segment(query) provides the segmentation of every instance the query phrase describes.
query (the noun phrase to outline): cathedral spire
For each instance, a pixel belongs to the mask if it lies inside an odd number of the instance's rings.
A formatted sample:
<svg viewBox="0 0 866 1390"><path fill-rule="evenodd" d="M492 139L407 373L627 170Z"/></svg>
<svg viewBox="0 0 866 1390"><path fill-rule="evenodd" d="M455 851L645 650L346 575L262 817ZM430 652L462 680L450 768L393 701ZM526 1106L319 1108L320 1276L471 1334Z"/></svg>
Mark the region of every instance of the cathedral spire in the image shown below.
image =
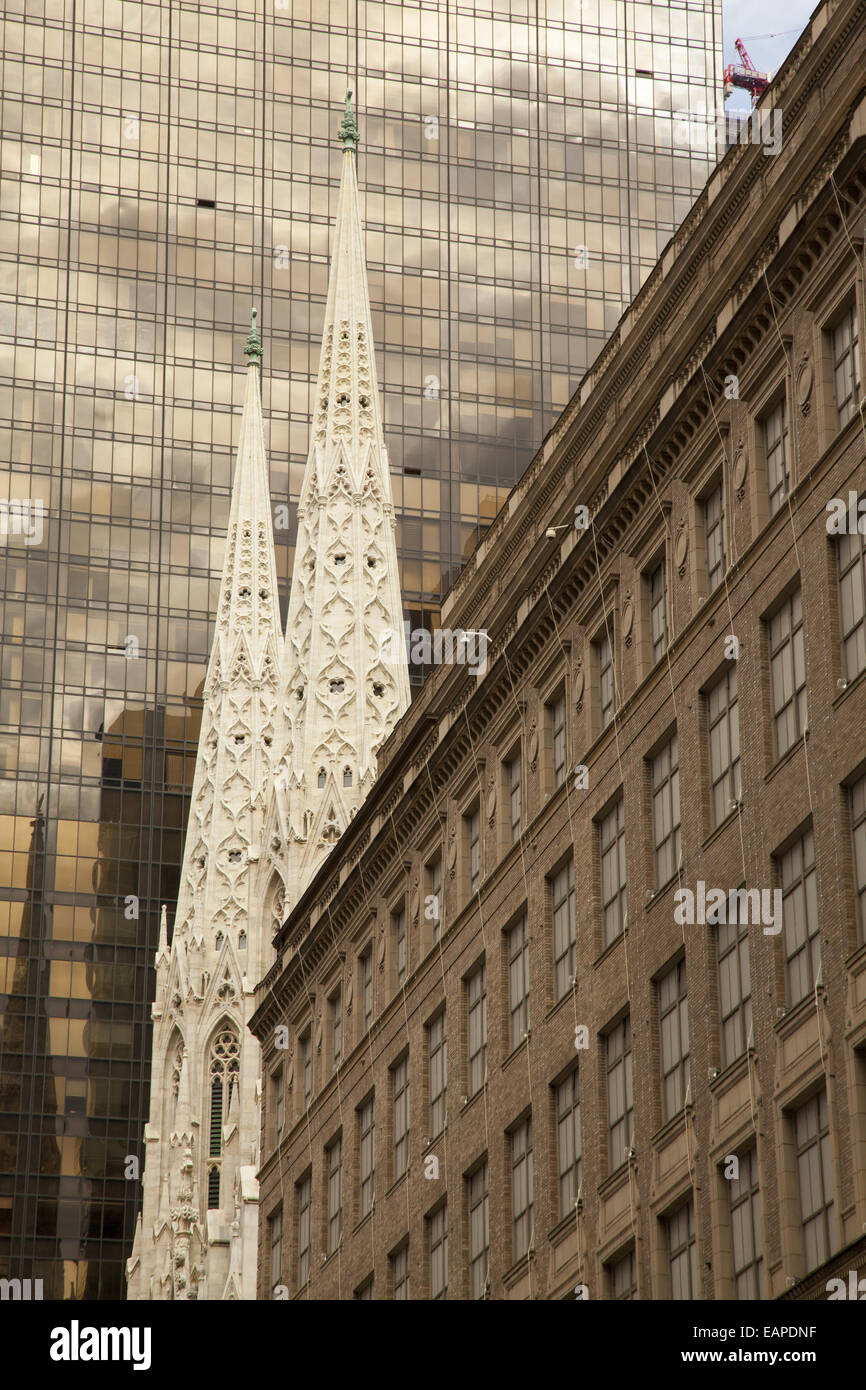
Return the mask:
<svg viewBox="0 0 866 1390"><path fill-rule="evenodd" d="M247 928L250 849L256 850L275 755L278 724L278 671L282 646L268 474L259 381L262 350L254 309L245 351L249 362L214 639L203 693L204 707L173 939L188 933L195 946L216 949L217 935L227 936L237 950L239 933Z"/></svg>
<svg viewBox="0 0 866 1390"><path fill-rule="evenodd" d="M203 688L201 726L171 946L163 908L157 956L159 981L154 1023L150 1109L143 1178L143 1220L128 1271L128 1297L219 1297L228 1277L232 1223L242 1220L247 1248L255 1246L257 1183L246 1171L245 1206L237 1216L234 1177L237 1161L226 1149L224 1121L231 1102L234 1150L255 1157L258 1135L259 1046L246 1027L252 1005L242 977L260 978L270 957L270 941L262 938L262 916L253 886L277 753L284 745L279 678L282 639L260 388L261 343L254 310L245 349L248 365L213 644ZM255 1270L252 1256L243 1269L242 1297L254 1297Z"/></svg>
<svg viewBox="0 0 866 1390"><path fill-rule="evenodd" d="M344 149L309 450L298 508L298 529L285 642L282 683L288 743L282 776L283 875L290 907L364 798L376 773L376 753L410 702L395 535L395 519L379 399L355 157L359 136L349 94L339 137Z"/></svg>

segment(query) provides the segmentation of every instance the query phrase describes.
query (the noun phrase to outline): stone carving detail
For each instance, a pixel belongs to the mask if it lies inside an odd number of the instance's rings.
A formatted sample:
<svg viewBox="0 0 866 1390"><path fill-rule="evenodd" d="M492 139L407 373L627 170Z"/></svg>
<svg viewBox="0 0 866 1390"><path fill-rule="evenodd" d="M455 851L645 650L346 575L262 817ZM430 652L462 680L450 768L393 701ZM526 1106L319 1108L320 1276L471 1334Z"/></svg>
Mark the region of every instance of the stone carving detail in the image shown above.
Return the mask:
<svg viewBox="0 0 866 1390"><path fill-rule="evenodd" d="M487 795L486 800L486 810L488 821L492 825L495 818L497 800L496 779L492 773L489 778Z"/></svg>
<svg viewBox="0 0 866 1390"><path fill-rule="evenodd" d="M796 390L799 407L804 417L808 415L810 410L810 400L813 383L813 369L808 354L804 353L799 364L796 381Z"/></svg>
<svg viewBox="0 0 866 1390"><path fill-rule="evenodd" d="M449 828L448 839L447 862L450 877L453 879L455 875L457 859L457 844L456 829L453 822Z"/></svg>
<svg viewBox="0 0 866 1390"><path fill-rule="evenodd" d="M582 662L579 658L575 665L574 680L574 698L577 712L581 714L583 707L583 699L585 687L585 672Z"/></svg>
<svg viewBox="0 0 866 1390"><path fill-rule="evenodd" d="M732 468L732 479L737 499L741 503L745 495L745 490L744 486L748 468L748 460L743 441L739 440L736 446Z"/></svg>
<svg viewBox="0 0 866 1390"><path fill-rule="evenodd" d="M634 619L634 606L630 590L627 590L621 612L621 628L625 645L627 649L631 647L633 638L632 634Z"/></svg>
<svg viewBox="0 0 866 1390"><path fill-rule="evenodd" d="M686 574L686 561L689 545L689 539L687 522L684 518L678 524L674 550L674 558L678 573L681 578Z"/></svg>
<svg viewBox="0 0 866 1390"><path fill-rule="evenodd" d="M537 730L535 726L535 720L533 719L530 730L528 745L528 751L529 763L531 770L536 771L539 747L539 740Z"/></svg>

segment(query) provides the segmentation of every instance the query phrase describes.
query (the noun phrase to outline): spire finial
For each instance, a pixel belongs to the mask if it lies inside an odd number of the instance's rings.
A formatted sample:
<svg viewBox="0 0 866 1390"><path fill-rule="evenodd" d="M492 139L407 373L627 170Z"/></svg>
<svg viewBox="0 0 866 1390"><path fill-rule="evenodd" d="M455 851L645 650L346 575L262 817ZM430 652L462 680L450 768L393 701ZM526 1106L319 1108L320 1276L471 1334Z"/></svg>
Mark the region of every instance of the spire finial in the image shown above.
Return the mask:
<svg viewBox="0 0 866 1390"><path fill-rule="evenodd" d="M344 150L357 148L359 141L359 132L356 120L351 105L352 90L347 90L346 97L345 111L341 127L338 133L338 137L342 143Z"/></svg>
<svg viewBox="0 0 866 1390"><path fill-rule="evenodd" d="M262 347L257 328L257 309L253 308L251 312L251 328L244 349L250 364L260 364L262 359Z"/></svg>

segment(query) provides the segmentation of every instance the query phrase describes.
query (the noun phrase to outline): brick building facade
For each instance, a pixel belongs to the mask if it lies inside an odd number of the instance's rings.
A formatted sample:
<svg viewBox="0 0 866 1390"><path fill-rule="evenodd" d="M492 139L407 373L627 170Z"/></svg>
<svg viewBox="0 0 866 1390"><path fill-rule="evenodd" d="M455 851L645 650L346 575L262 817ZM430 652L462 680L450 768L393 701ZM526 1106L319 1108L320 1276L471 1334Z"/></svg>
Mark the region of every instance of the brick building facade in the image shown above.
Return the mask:
<svg viewBox="0 0 866 1390"><path fill-rule="evenodd" d="M489 633L487 666L439 665L380 754L380 779L278 936L278 960L258 989L252 1028L262 1044L264 1082L259 1297L564 1298L581 1285L589 1298L773 1298L820 1286L820 1266L861 1267L866 1196L866 538L850 526L849 493L866 494L866 426L863 409L866 10L845 0L820 7L758 110L781 109L784 139L772 157L758 141L731 149L444 603L443 626ZM832 530L828 501L843 499L847 530Z"/></svg>

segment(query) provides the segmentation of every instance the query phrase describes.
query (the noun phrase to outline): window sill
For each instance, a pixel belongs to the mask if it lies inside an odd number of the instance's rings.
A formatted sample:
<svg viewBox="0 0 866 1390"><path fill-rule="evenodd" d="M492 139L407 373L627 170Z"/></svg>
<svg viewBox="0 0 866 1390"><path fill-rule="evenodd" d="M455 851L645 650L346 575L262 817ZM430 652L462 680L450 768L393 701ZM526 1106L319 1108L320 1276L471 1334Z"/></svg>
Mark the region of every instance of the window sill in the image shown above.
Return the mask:
<svg viewBox="0 0 866 1390"><path fill-rule="evenodd" d="M410 1171L410 1167L407 1166L406 1170L398 1177L386 1191L384 1195L386 1199L388 1198L400 1188L400 1186L408 1181Z"/></svg>
<svg viewBox="0 0 866 1390"><path fill-rule="evenodd" d="M577 989L577 984L570 986L566 993L550 1007L544 1017L544 1023L548 1022L573 1000L575 990Z"/></svg>
<svg viewBox="0 0 866 1390"><path fill-rule="evenodd" d="M784 1039L794 1032L816 1007L816 993L819 1000L824 998L824 985L818 985L816 991L812 991L795 1005L786 1009L785 1014L776 1020L773 1027L777 1037Z"/></svg>
<svg viewBox="0 0 866 1390"><path fill-rule="evenodd" d="M718 1072L709 1082L709 1089L711 1094L722 1094L748 1074L751 1062L756 1056L754 1048L748 1048L747 1050Z"/></svg>
<svg viewBox="0 0 866 1390"><path fill-rule="evenodd" d="M838 709L849 696L866 682L866 666L857 675L849 679L847 686L837 694L831 702L833 709ZM839 679L846 679L842 677Z"/></svg>
<svg viewBox="0 0 866 1390"><path fill-rule="evenodd" d="M846 968L856 974L860 974L863 967L866 967L866 939L845 959Z"/></svg>
<svg viewBox="0 0 866 1390"><path fill-rule="evenodd" d="M625 1159L597 1188L598 1197L604 1199L617 1191L629 1180L631 1165L636 1159Z"/></svg>
<svg viewBox="0 0 866 1390"><path fill-rule="evenodd" d="M485 1093L487 1089L487 1081L483 1085L470 1096L466 1098L465 1103L461 1105L459 1113L461 1116L467 1113Z"/></svg>
<svg viewBox="0 0 866 1390"><path fill-rule="evenodd" d="M517 1045L503 1062L501 1068L502 1073L509 1068L512 1064L528 1046L529 1041L531 1037L531 1030L528 1030L528 1035Z"/></svg>
<svg viewBox="0 0 866 1390"><path fill-rule="evenodd" d="M805 733L800 735L786 752L779 757L766 772L764 776L765 784L769 783L783 767L793 760L802 749L804 744L809 738L809 728L807 727Z"/></svg>
<svg viewBox="0 0 866 1390"><path fill-rule="evenodd" d="M652 896L645 904L645 911L649 911L656 906L657 903L685 879L684 864L681 864L678 870L658 888L653 891Z"/></svg>
<svg viewBox="0 0 866 1390"><path fill-rule="evenodd" d="M658 1129L655 1133L650 1136L650 1142L653 1148L657 1151L664 1149L670 1142L685 1130L688 1117L694 1112L694 1105L690 1102L681 1109Z"/></svg>
<svg viewBox="0 0 866 1390"><path fill-rule="evenodd" d="M583 1213L583 1202L581 1198L577 1204L558 1221L548 1234L549 1241L554 1245L558 1245L561 1241L576 1226L577 1215Z"/></svg>
<svg viewBox="0 0 866 1390"><path fill-rule="evenodd" d="M375 1204L375 1197L374 1199L374 1204L368 1212L362 1217L353 1229L352 1234L354 1236L360 1232L364 1226L372 1220Z"/></svg>
<svg viewBox="0 0 866 1390"><path fill-rule="evenodd" d="M503 1285L509 1289L519 1282L520 1278L529 1271L535 1257L534 1249L530 1247L528 1251L517 1260L503 1275Z"/></svg>
<svg viewBox="0 0 866 1390"><path fill-rule="evenodd" d="M629 929L626 925L620 932L601 952L592 963L593 970L599 968L604 961L613 953L617 947L627 939Z"/></svg>
<svg viewBox="0 0 866 1390"><path fill-rule="evenodd" d="M701 849L705 850L711 846L717 839L721 838L730 825L735 822L740 813L743 803L742 795L738 805L729 810L725 817L713 828L702 844Z"/></svg>

